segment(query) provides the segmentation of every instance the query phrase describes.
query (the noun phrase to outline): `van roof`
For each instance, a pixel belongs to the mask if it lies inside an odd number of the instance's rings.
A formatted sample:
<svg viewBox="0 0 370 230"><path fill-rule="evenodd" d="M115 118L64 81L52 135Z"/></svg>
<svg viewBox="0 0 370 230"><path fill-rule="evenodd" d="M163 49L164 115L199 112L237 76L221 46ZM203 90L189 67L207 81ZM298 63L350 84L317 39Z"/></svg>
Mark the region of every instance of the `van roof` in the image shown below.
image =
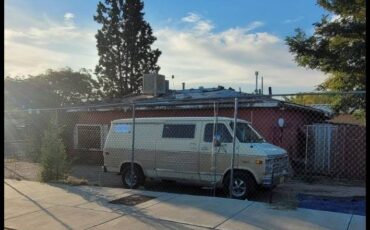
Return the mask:
<svg viewBox="0 0 370 230"><path fill-rule="evenodd" d="M135 118L135 122L148 123L155 122L174 121L211 121L213 122L215 118L213 116L211 117L151 117L139 118ZM113 120L112 123L117 123L132 122L132 118L128 118L126 119L121 119ZM218 117L218 121L232 121L235 119L228 117ZM238 122L249 123L251 122L249 122L241 119L237 119Z"/></svg>

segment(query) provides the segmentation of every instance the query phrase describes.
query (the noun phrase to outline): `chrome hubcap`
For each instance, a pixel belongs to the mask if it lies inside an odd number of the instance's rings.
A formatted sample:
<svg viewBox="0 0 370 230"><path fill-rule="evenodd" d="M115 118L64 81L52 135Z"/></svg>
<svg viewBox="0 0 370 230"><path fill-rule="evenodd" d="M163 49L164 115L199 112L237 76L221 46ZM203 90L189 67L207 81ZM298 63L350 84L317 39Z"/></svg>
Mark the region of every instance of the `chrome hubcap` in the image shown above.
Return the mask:
<svg viewBox="0 0 370 230"><path fill-rule="evenodd" d="M244 181L238 178L236 178L235 180L234 178L232 189L232 195L236 197L240 197L242 196L246 193L246 189L247 189L246 185Z"/></svg>
<svg viewBox="0 0 370 230"><path fill-rule="evenodd" d="M124 179L125 179L126 184L130 186L134 186L137 182L137 177L134 172L132 176L132 173L130 172L126 174Z"/></svg>

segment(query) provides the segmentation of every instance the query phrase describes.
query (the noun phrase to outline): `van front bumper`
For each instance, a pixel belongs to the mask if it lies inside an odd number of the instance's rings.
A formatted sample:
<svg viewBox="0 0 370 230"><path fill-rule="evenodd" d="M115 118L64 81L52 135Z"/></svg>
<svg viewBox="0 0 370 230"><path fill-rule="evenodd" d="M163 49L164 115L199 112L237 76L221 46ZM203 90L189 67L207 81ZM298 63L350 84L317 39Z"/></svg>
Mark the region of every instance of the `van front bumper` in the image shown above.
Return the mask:
<svg viewBox="0 0 370 230"><path fill-rule="evenodd" d="M274 174L272 178L272 174L266 175L263 178L262 183L262 187L270 188L271 187L275 187L276 185L283 184L286 180L289 175L289 173L287 172L281 172L283 173L275 174Z"/></svg>

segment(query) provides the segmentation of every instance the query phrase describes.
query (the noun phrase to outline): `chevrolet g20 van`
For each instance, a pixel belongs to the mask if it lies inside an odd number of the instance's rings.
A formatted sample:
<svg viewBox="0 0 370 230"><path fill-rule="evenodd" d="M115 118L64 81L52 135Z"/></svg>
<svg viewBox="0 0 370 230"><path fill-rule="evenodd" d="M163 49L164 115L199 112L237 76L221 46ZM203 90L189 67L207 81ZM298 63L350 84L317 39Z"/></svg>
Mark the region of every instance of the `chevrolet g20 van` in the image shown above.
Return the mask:
<svg viewBox="0 0 370 230"><path fill-rule="evenodd" d="M121 119L112 121L103 151L105 171L121 173L123 186L127 188L135 188L143 184L146 178L177 181L182 182L189 182L193 184L229 188L231 158L233 149L232 139L234 123L232 118L219 117L215 126L213 117L162 117L160 118L135 118L134 161L134 169L131 171L131 163L133 128L132 119ZM283 149L266 142L260 134L246 121L238 119L236 129L235 151L232 194L234 198L244 199L259 186L271 187L283 182L288 173L288 159L287 152Z"/></svg>

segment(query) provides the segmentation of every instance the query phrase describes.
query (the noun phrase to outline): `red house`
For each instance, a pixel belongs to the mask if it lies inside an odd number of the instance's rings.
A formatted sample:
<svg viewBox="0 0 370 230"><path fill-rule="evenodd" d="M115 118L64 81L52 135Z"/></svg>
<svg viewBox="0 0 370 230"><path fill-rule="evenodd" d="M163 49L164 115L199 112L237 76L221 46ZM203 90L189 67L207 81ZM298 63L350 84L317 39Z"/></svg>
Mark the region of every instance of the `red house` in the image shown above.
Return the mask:
<svg viewBox="0 0 370 230"><path fill-rule="evenodd" d="M99 164L103 164L102 150L105 138L112 120L132 117L132 103L135 102L135 117L158 117L181 116L214 116L214 103L218 102L218 116L234 117L234 98L238 96L238 118L250 121L257 131L261 133L267 141L276 145L280 146L288 151L293 167L295 162L301 162L304 157L305 151L305 139L304 126L310 124L323 122L328 118L328 114L321 110L310 107L295 104L277 100L265 95L256 95L237 92L232 89L224 89L222 86L217 88L204 88L174 91L160 96L137 95L124 98L117 101L101 102L67 110L63 116L66 121L65 123L73 132L67 132L66 140L69 140L68 149L69 153L78 158L84 162L94 162ZM284 119L284 127L279 127L278 122L279 118Z"/></svg>

